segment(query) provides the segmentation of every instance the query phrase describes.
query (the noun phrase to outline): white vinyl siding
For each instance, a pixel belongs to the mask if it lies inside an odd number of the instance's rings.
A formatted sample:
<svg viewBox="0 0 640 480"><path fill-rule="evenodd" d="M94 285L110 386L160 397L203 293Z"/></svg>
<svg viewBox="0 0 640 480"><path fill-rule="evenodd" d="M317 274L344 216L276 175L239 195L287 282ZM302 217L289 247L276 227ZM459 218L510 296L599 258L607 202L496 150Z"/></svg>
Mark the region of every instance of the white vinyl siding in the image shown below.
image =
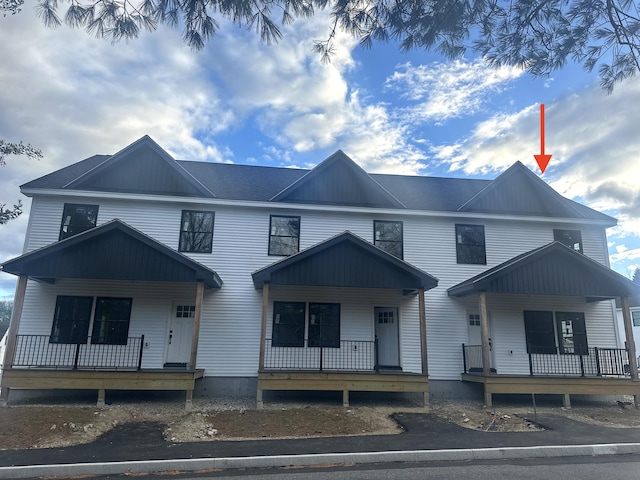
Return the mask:
<svg viewBox="0 0 640 480"><path fill-rule="evenodd" d="M261 319L262 291L255 289L250 274L280 259L268 256L269 220L271 214L301 216L300 245L301 251L347 230L373 243L373 220L403 221L404 260L439 279L439 287L426 292L426 305L429 372L431 379L459 379L463 367L461 345L467 342L466 310L477 307L477 299L456 299L446 296L448 288L520 254L552 242L554 228L581 229L585 254L604 264L607 260L607 250L601 227L554 223L543 220L501 221L493 219L484 221L470 217L449 218L407 214L399 210L397 214L360 213L271 207L265 204L254 207L219 205L213 200L201 203L163 202L110 199L95 197L34 197L26 248L30 251L57 241L64 202L99 204L98 226L117 218L177 251L182 209L215 211L212 254L186 254L217 272L224 282L221 290L205 290L197 366L206 369L206 375L240 377L257 376ZM51 286L30 282L20 332L50 334L56 294L130 296L134 297L130 336L144 335L150 344L144 355L144 366L161 366L164 360L172 300L188 301L195 296L195 285L74 281L66 280ZM271 329L271 306L274 300L336 302L341 304L341 339L373 338L373 306L398 306L400 318L400 349L403 372L420 372L420 338L418 330L418 302L415 296L403 297L400 292L354 289L293 288L288 291L273 287L267 323ZM513 297L503 296L504 312L491 306L496 323L493 327L498 373L507 373L522 368L522 352L526 352L522 322L507 321L516 314ZM615 346L615 327L610 303L586 304L578 300L572 309L586 313L589 345ZM484 225L487 265L463 265L456 262L455 227L457 223ZM557 310L549 299L540 298L533 302L538 309ZM506 350L514 350L514 356L504 357Z"/></svg>

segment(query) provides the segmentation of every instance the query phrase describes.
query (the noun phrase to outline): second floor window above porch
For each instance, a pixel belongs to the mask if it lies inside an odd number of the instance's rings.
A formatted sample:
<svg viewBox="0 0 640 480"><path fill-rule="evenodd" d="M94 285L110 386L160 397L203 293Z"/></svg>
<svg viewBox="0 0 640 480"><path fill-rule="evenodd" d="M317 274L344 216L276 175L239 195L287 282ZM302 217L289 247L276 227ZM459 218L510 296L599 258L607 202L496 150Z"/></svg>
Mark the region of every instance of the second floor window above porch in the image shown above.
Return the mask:
<svg viewBox="0 0 640 480"><path fill-rule="evenodd" d="M299 251L300 230L300 216L293 216L271 215L270 220L268 255L279 256L286 256L294 254Z"/></svg>
<svg viewBox="0 0 640 480"><path fill-rule="evenodd" d="M403 260L403 223L398 221L380 221L374 220L374 243L375 245L388 253L397 257Z"/></svg>

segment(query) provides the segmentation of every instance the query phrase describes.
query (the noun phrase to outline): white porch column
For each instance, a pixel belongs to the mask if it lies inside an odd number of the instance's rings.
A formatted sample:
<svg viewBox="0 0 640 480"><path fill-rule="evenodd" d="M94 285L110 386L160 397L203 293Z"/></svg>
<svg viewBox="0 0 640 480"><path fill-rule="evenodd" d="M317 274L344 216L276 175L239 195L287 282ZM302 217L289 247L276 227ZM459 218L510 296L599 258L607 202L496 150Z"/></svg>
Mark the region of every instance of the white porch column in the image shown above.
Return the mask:
<svg viewBox="0 0 640 480"><path fill-rule="evenodd" d="M28 277L23 275L19 277L14 298L14 302L10 324L7 335L7 344L3 364L5 369L12 367L16 347L17 339L23 308ZM8 399L10 388L3 386L1 387L0 405L6 406Z"/></svg>

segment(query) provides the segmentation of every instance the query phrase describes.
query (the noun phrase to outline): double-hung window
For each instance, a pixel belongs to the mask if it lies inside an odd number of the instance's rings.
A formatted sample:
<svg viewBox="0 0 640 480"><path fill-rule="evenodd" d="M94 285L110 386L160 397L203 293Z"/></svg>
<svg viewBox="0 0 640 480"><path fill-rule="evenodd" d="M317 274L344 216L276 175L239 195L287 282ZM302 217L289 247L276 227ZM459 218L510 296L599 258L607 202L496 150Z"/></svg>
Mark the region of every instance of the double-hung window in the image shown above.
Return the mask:
<svg viewBox="0 0 640 480"><path fill-rule="evenodd" d="M554 240L559 242L580 253L583 253L583 247L581 235L581 231L579 230L553 229L554 236Z"/></svg>
<svg viewBox="0 0 640 480"><path fill-rule="evenodd" d="M300 216L293 216L271 215L270 220L268 255L287 256L297 253L299 250L300 226Z"/></svg>
<svg viewBox="0 0 640 480"><path fill-rule="evenodd" d="M59 240L62 240L93 228L96 226L99 205L69 204L64 204Z"/></svg>
<svg viewBox="0 0 640 480"><path fill-rule="evenodd" d="M524 311L525 332L528 354L569 354L588 355L588 346L584 313L580 312Z"/></svg>
<svg viewBox="0 0 640 480"><path fill-rule="evenodd" d="M374 244L388 253L402 259L403 257L403 223L399 221L382 221L374 220Z"/></svg>
<svg viewBox="0 0 640 480"><path fill-rule="evenodd" d="M334 303L309 303L307 308L307 302L285 302L275 301L273 306L272 347L305 347L305 332L308 347L325 347L340 348L340 304Z"/></svg>
<svg viewBox="0 0 640 480"><path fill-rule="evenodd" d="M76 296L57 296L50 339L50 343L78 344L87 343L90 326L93 320L91 339L91 344L108 344L123 345L127 343L132 302L132 298L116 298L98 297L94 304L94 297Z"/></svg>
<svg viewBox="0 0 640 480"><path fill-rule="evenodd" d="M212 246L214 219L214 212L208 211L203 211L183 210L182 214L179 245L179 252L204 253L212 253Z"/></svg>
<svg viewBox="0 0 640 480"><path fill-rule="evenodd" d="M50 338L50 343L74 344L87 342L88 331L91 318L93 303L93 297L73 296L57 296L53 322Z"/></svg>
<svg viewBox="0 0 640 480"><path fill-rule="evenodd" d="M458 264L486 264L485 234L483 225L479 225L455 224L456 238L456 255Z"/></svg>

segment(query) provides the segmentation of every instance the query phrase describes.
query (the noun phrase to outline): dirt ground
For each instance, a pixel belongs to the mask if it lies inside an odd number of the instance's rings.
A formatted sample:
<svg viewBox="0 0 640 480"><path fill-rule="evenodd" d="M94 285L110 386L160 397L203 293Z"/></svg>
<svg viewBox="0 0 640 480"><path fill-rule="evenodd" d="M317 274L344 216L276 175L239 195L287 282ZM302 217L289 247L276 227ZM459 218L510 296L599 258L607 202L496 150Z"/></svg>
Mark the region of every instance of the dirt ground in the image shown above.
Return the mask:
<svg viewBox="0 0 640 480"><path fill-rule="evenodd" d="M67 398L63 400L39 399L24 401L0 409L0 450L66 446L90 442L118 424L149 421L161 422L166 425L164 436L167 441L177 442L360 435L401 433L401 427L389 417L395 412L426 412L415 400L403 398L376 398L369 395L352 402L353 406L349 408L340 407L339 398L287 395L266 403L264 410L256 410L254 399L194 399L194 410L186 413L182 400L176 397L156 396L146 393L134 398L122 397L101 409L89 406L88 398ZM499 402L495 410L470 401L464 402L433 398L428 412L464 427L490 432L497 431L534 431L540 428L524 417L532 418L533 406L529 400ZM574 403L570 410L559 406L560 400L542 402L535 407L538 414L549 413L562 414L579 421L616 428L640 427L640 410L634 409L630 398L596 403Z"/></svg>

